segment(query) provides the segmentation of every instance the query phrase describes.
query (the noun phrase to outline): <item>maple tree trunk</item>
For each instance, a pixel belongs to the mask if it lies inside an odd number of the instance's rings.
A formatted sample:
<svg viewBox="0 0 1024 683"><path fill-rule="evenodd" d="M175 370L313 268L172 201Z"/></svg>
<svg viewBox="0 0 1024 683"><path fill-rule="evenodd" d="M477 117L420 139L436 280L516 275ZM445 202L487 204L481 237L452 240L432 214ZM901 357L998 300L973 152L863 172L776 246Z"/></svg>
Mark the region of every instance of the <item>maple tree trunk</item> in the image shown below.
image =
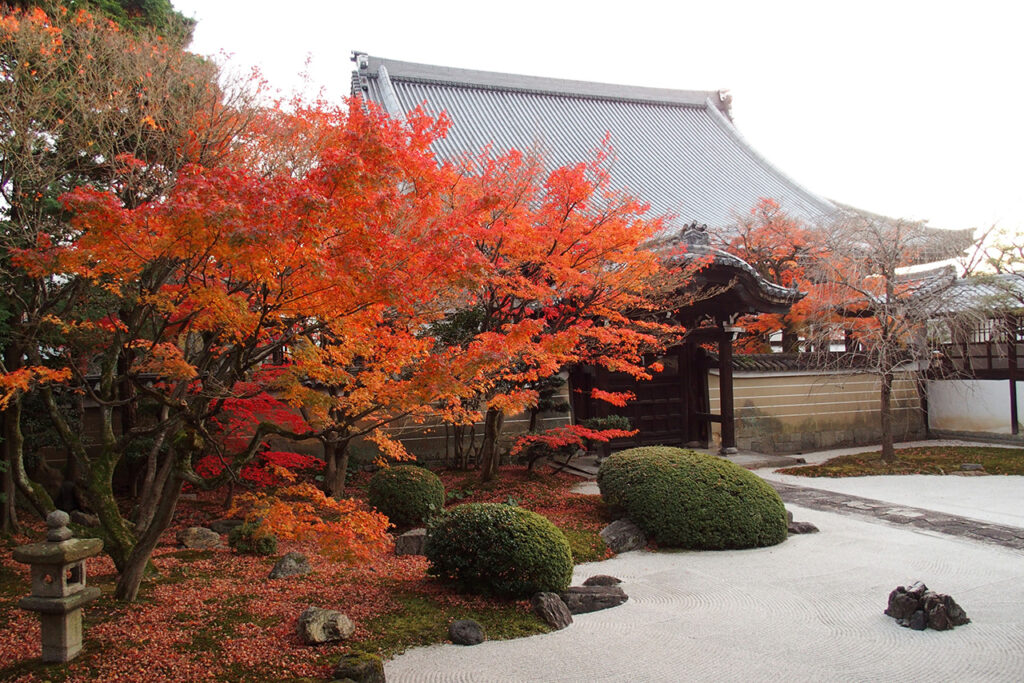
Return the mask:
<svg viewBox="0 0 1024 683"><path fill-rule="evenodd" d="M884 372L881 378L880 401L881 445L882 446L881 459L885 462L896 462L894 447L894 441L891 400L894 377L892 372Z"/></svg>
<svg viewBox="0 0 1024 683"><path fill-rule="evenodd" d="M150 477L150 464L147 462L147 478L139 504L135 525L136 533L140 533L150 525L154 516L159 500L157 492L162 490L173 468L173 452L169 452L163 463L152 477ZM156 452L160 448L156 445L149 455L153 462L154 469L157 456Z"/></svg>
<svg viewBox="0 0 1024 683"><path fill-rule="evenodd" d="M105 533L104 550L112 559L119 573L123 572L128 562L128 558L136 542L134 533L120 513L112 487L113 475L116 459L108 453L101 453L90 465L86 478L86 495L89 505L97 516Z"/></svg>
<svg viewBox="0 0 1024 683"><path fill-rule="evenodd" d="M347 471L350 454L347 440L342 442L336 439L326 439L324 443L324 453L326 465L325 480L325 490L331 497L338 498L344 494L347 476Z"/></svg>
<svg viewBox="0 0 1024 683"><path fill-rule="evenodd" d="M23 450L24 441L21 429L21 402L20 398L13 399L4 414L4 423L3 427L5 443L5 449L9 456L10 474L18 491L23 495L39 516L43 518L51 511L55 509L53 500L42 485L30 479L24 467Z"/></svg>
<svg viewBox="0 0 1024 683"><path fill-rule="evenodd" d="M124 561L123 567L119 567L119 575L115 590L115 599L131 602L136 599L142 581L149 566L149 560L161 535L170 524L184 482L180 477L172 475L165 482L161 490L160 502L148 527L131 549Z"/></svg>
<svg viewBox="0 0 1024 683"><path fill-rule="evenodd" d="M2 484L0 488L0 493L3 497L3 503L0 509L0 534L20 533L20 526L18 522L15 502L15 484L13 476L13 453L10 445L10 441L5 438L2 446L3 452L3 458L0 462L0 480ZM6 410L4 416L2 424L6 424Z"/></svg>
<svg viewBox="0 0 1024 683"><path fill-rule="evenodd" d="M481 446L481 481L486 482L494 478L498 471L499 457L497 449L497 442L500 435L504 419L504 412L490 407L485 416L483 442Z"/></svg>

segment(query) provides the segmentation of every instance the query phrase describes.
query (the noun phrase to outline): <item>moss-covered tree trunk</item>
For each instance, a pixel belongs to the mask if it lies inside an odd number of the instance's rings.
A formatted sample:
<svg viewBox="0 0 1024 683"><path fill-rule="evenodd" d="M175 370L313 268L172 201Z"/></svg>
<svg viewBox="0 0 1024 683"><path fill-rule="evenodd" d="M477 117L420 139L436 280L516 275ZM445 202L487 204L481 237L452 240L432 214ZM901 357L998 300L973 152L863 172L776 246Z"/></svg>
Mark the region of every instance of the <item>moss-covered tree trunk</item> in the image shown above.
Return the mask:
<svg viewBox="0 0 1024 683"><path fill-rule="evenodd" d="M4 429L3 442L0 446L3 456L0 462L0 495L3 499L0 509L0 533L5 535L14 532L20 532L20 527L17 516L16 499L16 490L13 472L13 453L10 446L10 440L6 437L7 411L4 410L0 419L0 424Z"/></svg>
<svg viewBox="0 0 1024 683"><path fill-rule="evenodd" d="M13 399L4 413L4 423L3 427L6 451L9 454L12 478L17 490L22 494L40 517L44 517L51 511L55 509L53 500L42 485L30 479L24 466L23 450L24 442L21 426L22 407L20 397Z"/></svg>
<svg viewBox="0 0 1024 683"><path fill-rule="evenodd" d="M500 460L497 443L500 436L504 420L504 412L494 408L488 408L485 417L483 441L481 447L481 481L486 482L493 479L497 473Z"/></svg>
<svg viewBox="0 0 1024 683"><path fill-rule="evenodd" d="M147 569L153 551L160 537L170 524L184 482L176 473L172 473L165 482L159 494L160 499L151 522L135 543L125 558L123 567L119 567L119 575L115 590L115 598L126 601L133 601L137 598L140 586Z"/></svg>

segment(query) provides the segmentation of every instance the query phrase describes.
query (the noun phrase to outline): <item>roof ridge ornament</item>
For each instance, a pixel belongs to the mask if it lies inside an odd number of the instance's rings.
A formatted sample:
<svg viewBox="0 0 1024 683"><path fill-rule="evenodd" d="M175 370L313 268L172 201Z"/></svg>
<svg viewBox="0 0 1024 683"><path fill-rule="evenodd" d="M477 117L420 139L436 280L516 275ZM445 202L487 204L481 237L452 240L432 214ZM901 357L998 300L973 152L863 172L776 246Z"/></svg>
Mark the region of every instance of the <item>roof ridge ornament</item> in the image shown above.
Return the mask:
<svg viewBox="0 0 1024 683"><path fill-rule="evenodd" d="M682 241L686 244L692 246L710 246L710 237L708 231L708 226L704 224L699 225L695 219L690 225L684 227L680 235Z"/></svg>

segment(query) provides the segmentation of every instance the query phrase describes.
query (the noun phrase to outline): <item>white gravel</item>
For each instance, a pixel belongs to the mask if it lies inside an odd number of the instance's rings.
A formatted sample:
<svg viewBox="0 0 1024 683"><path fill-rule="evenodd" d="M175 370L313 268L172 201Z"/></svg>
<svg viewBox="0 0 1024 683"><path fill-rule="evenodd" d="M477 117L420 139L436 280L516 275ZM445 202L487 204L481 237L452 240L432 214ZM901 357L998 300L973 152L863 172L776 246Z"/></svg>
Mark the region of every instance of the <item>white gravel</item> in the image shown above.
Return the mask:
<svg viewBox="0 0 1024 683"><path fill-rule="evenodd" d="M1024 664L1024 552L874 523L860 518L793 507L797 519L817 524L821 533L794 537L776 547L746 551L626 553L607 561L576 567L574 584L598 572L618 576L631 599L620 607L575 617L574 623L562 631L518 640L485 643L474 647L444 645L413 649L386 664L387 681L717 681L1021 681ZM882 613L891 588L919 578L933 589L953 595L974 622L947 632L916 632L902 628Z"/></svg>
<svg viewBox="0 0 1024 683"><path fill-rule="evenodd" d="M574 585L597 573L618 575L631 599L621 607L576 617L568 629L540 636L468 647L445 645L414 649L385 664L387 681L929 681L1024 681L1024 552L872 521L866 518L788 506L799 521L813 522L821 533L793 537L777 547L742 551L626 553L607 561L576 567ZM990 521L1024 527L1024 477L877 477L837 480L796 478L760 471L769 478ZM947 632L916 632L901 628L882 613L891 588L920 579L933 589L953 595L974 622Z"/></svg>

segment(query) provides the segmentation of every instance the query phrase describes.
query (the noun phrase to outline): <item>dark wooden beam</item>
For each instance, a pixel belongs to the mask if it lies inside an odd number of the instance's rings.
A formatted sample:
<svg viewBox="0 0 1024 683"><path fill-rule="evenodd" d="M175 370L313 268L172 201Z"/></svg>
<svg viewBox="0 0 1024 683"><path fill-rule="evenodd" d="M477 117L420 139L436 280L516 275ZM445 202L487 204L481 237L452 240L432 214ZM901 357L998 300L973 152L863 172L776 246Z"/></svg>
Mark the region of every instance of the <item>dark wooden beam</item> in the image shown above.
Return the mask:
<svg viewBox="0 0 1024 683"><path fill-rule="evenodd" d="M1020 431L1019 424L1019 417L1016 385L1018 373L1017 350L1018 331L1020 322L1016 318L1011 316L1006 320L1008 345L1007 353L1010 402L1011 434L1018 435Z"/></svg>
<svg viewBox="0 0 1024 683"><path fill-rule="evenodd" d="M736 448L732 356L733 335L731 330L722 325L719 340L719 371L721 427L722 442L720 452L724 454L736 453Z"/></svg>

